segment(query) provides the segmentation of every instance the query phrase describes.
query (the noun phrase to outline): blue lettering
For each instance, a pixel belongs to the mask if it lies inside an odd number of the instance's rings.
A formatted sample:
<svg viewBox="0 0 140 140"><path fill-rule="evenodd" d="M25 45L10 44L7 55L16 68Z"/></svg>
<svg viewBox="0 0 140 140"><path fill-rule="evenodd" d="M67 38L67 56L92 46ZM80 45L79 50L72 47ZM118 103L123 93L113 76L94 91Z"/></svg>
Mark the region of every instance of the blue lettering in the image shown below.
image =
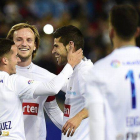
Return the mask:
<svg viewBox="0 0 140 140"><path fill-rule="evenodd" d="M127 127L140 126L140 117L136 116L137 117L127 117L126 119L126 123Z"/></svg>
<svg viewBox="0 0 140 140"><path fill-rule="evenodd" d="M130 61L124 62L121 63L124 65L140 65L140 60L135 60L137 61L128 62Z"/></svg>
<svg viewBox="0 0 140 140"><path fill-rule="evenodd" d="M11 121L7 121L9 122L9 129L13 128L11 126Z"/></svg>
<svg viewBox="0 0 140 140"><path fill-rule="evenodd" d="M11 126L11 121L7 121L7 122L0 123L0 130L5 130L13 128Z"/></svg>
<svg viewBox="0 0 140 140"><path fill-rule="evenodd" d="M73 95L76 95L76 92L73 92Z"/></svg>
<svg viewBox="0 0 140 140"><path fill-rule="evenodd" d="M0 130L5 130L5 121L4 123L0 123Z"/></svg>
<svg viewBox="0 0 140 140"><path fill-rule="evenodd" d="M67 90L67 94L73 95L76 96L76 92L68 91Z"/></svg>

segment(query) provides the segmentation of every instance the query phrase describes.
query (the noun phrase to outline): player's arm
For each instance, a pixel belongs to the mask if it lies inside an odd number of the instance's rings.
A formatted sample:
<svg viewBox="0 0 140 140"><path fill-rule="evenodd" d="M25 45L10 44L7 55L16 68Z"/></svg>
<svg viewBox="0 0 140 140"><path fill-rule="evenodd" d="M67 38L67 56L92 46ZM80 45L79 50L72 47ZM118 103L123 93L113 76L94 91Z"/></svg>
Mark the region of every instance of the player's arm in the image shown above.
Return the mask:
<svg viewBox="0 0 140 140"><path fill-rule="evenodd" d="M90 134L90 138L96 140L105 140L105 125L104 112L104 108L103 103L90 103L88 107L89 113L89 118Z"/></svg>
<svg viewBox="0 0 140 140"><path fill-rule="evenodd" d="M75 66L76 65L79 63L80 63L81 59L82 59L83 51L80 49L73 53L73 51L74 47L72 47L68 53L68 58L67 56L68 62L70 64L67 64L59 75L58 75L48 83L40 84L36 89L34 93L35 96L46 95L53 95L58 93L65 83L68 78L69 78L73 71L72 67L73 69Z"/></svg>
<svg viewBox="0 0 140 140"><path fill-rule="evenodd" d="M79 126L81 124L82 120L88 117L88 110L85 108L83 109L72 118L68 120L65 124L62 129L62 133L64 133L64 136L67 132L68 131L67 137L72 136L73 136L73 135L75 131Z"/></svg>
<svg viewBox="0 0 140 140"><path fill-rule="evenodd" d="M103 84L99 84L99 79L92 69L91 70L91 74L87 75L86 80L87 80L86 85L86 94L87 92L86 101L86 105L88 109L89 113L89 118L90 134L90 138L94 140L105 140L105 124L104 107L103 96L101 91L105 89Z"/></svg>
<svg viewBox="0 0 140 140"><path fill-rule="evenodd" d="M43 96L47 95L51 96L57 94L61 89L70 75L73 73L73 69L72 68L68 63L61 72L60 74L59 74L49 82L45 83L46 82L40 82L40 83L36 88L34 94L34 96L38 96L45 95Z"/></svg>
<svg viewBox="0 0 140 140"><path fill-rule="evenodd" d="M63 113L60 109L56 101L55 96L49 96L44 104L44 109L47 114L54 124L61 130L62 130L63 120Z"/></svg>
<svg viewBox="0 0 140 140"><path fill-rule="evenodd" d="M81 60L82 59L83 51L80 49L77 51L73 53L73 49L71 49L68 54L68 64L66 64L66 65L59 75L58 75L49 82L45 83L37 81L30 80L27 78L19 76L13 76L16 78L14 86L15 89L17 94L18 94L19 98L23 99L27 98L25 99L33 98L33 96L38 96L45 95L43 96L53 95L57 94L65 83L68 78L73 72L73 67L78 64Z"/></svg>

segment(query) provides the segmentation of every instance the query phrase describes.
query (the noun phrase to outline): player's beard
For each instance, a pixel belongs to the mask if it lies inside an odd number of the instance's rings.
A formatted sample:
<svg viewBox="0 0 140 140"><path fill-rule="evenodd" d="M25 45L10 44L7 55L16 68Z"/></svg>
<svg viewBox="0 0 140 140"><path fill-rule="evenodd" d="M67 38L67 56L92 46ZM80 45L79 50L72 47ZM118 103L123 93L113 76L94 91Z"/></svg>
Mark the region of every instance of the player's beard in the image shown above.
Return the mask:
<svg viewBox="0 0 140 140"><path fill-rule="evenodd" d="M19 54L20 55L18 55L21 61L21 62L25 62L33 56L29 55L25 57L24 57Z"/></svg>
<svg viewBox="0 0 140 140"><path fill-rule="evenodd" d="M66 65L67 61L67 57L62 57L61 55L58 61L57 60L58 65Z"/></svg>
<svg viewBox="0 0 140 140"><path fill-rule="evenodd" d="M67 61L67 58L68 52L65 46L66 54L66 56L59 54L60 56L59 61L58 59L57 64L61 66L62 65L66 65Z"/></svg>

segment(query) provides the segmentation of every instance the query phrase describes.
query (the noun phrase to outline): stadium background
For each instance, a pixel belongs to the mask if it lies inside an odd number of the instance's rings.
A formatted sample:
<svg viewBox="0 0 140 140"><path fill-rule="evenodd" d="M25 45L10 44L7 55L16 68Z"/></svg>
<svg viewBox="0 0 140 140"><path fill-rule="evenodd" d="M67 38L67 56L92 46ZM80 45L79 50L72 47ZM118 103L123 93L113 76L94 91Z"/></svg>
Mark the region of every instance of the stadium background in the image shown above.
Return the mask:
<svg viewBox="0 0 140 140"><path fill-rule="evenodd" d="M0 37L6 37L9 30L13 25L22 22L26 22L32 24L36 26L40 34L41 41L39 51L38 49L37 55L33 62L38 65L56 74L60 72L63 67L58 66L54 57L51 52L53 45L53 39L52 35L48 35L44 33L43 28L46 24L51 24L54 28L54 30L65 25L71 24L79 28L82 32L85 38L85 44L84 55L93 61L93 63L102 58L112 51L112 49L108 34L108 12L114 5L128 3L134 5L140 14L140 1L138 0L79 0L0 0ZM47 140L60 140L61 131L55 127L49 119L45 113L47 124ZM62 94L57 95L57 100L61 109L63 110L63 105L65 96L62 92ZM140 46L140 37L138 37L136 41L137 41L137 46Z"/></svg>

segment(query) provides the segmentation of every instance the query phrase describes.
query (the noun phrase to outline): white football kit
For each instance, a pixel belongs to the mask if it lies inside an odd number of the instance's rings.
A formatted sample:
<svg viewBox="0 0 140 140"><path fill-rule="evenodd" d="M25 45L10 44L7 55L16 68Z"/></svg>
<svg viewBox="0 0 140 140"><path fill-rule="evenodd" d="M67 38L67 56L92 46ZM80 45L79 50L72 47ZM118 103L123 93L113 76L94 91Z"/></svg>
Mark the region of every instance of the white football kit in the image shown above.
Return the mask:
<svg viewBox="0 0 140 140"><path fill-rule="evenodd" d="M90 133L91 139L96 140L140 140L140 48L133 46L123 46L123 47L116 49L109 55L103 59L94 64L94 68L90 70L90 75L86 78L87 80L86 90L88 95L87 98L87 105L89 110L90 128Z"/></svg>
<svg viewBox="0 0 140 140"><path fill-rule="evenodd" d="M73 117L83 109L85 108L85 100L86 96L85 87L85 76L87 75L88 71L93 64L89 59L88 61L85 57L84 61L82 60L74 69L74 71L72 75L69 79L67 84L66 91L65 99L64 112L63 125L71 118ZM67 137L67 133L65 136L62 132L62 140L89 140L89 131L88 118L87 118L83 120L82 121L80 125L76 130L73 136L71 137L72 136Z"/></svg>
<svg viewBox="0 0 140 140"><path fill-rule="evenodd" d="M25 140L25 136L23 119L22 104L22 99L28 99L39 96L41 95L46 96L57 94L62 87L65 83L68 77L72 74L73 70L71 66L67 64L60 74L54 78L49 82L41 82L32 80L15 74L11 75L5 72L1 71L0 74L0 139L5 140ZM36 106L34 107L30 106L32 107L26 106L28 107L24 108L25 110L36 113ZM61 81L61 82L58 81L62 80Z"/></svg>
<svg viewBox="0 0 140 140"><path fill-rule="evenodd" d="M38 96L37 98L33 99L24 99L22 104L23 110L24 119L25 135L27 140L46 140L46 125L44 113L43 108L43 106L47 114L56 126L60 129L62 129L63 117L63 113L59 108L56 101L55 96ZM26 67L22 67L18 66L16 68L18 76L19 75L21 75L25 77L30 78L34 80L45 82L49 82L51 80L56 76L45 69L42 68L32 63L30 65ZM44 105L45 102L45 107Z"/></svg>

